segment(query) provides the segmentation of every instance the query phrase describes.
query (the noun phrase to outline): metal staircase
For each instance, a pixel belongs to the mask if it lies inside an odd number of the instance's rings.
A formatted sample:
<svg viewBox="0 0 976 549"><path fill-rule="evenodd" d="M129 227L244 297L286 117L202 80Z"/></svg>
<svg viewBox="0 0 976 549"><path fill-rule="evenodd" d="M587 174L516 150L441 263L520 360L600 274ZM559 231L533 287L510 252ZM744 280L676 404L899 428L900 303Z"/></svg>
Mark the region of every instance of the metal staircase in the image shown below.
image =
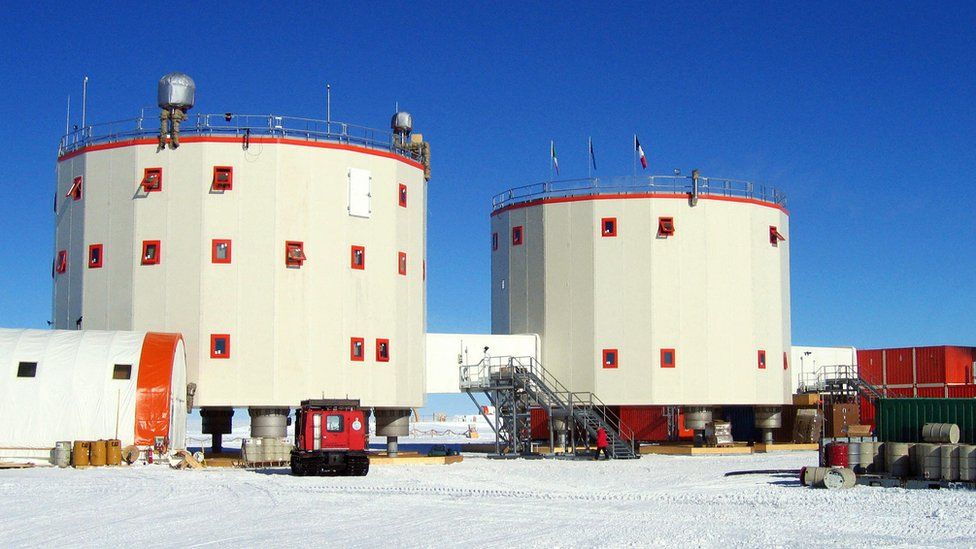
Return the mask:
<svg viewBox="0 0 976 549"><path fill-rule="evenodd" d="M533 357L486 357L478 364L460 366L460 387L477 404L474 393L484 393L496 410L494 421L481 411L495 432L496 455L510 457L531 454L531 408L541 408L548 415L550 430L550 449L555 448L554 425L565 425L561 442L567 453L575 453L578 442L595 441L598 429L602 427L606 432L608 440L608 452L613 459L634 459L639 457L632 446L633 432L601 401L592 392L571 392Z"/></svg>
<svg viewBox="0 0 976 549"><path fill-rule="evenodd" d="M860 377L855 366L847 365L825 365L801 379L799 391L804 392L816 392L842 400L846 399L852 401L859 395L871 401L884 397L877 388Z"/></svg>

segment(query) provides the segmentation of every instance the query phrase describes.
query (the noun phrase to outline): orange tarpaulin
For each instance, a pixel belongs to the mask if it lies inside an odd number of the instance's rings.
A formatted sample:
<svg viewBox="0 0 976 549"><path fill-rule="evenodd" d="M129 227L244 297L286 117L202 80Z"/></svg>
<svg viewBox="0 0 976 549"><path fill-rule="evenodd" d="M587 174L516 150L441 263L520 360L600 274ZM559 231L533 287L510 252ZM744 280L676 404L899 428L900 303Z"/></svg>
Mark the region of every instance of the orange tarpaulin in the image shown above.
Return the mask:
<svg viewBox="0 0 976 549"><path fill-rule="evenodd" d="M156 436L169 436L171 391L173 361L177 346L181 338L181 334L147 333L142 348L137 379L135 417L135 444L140 445L152 445Z"/></svg>

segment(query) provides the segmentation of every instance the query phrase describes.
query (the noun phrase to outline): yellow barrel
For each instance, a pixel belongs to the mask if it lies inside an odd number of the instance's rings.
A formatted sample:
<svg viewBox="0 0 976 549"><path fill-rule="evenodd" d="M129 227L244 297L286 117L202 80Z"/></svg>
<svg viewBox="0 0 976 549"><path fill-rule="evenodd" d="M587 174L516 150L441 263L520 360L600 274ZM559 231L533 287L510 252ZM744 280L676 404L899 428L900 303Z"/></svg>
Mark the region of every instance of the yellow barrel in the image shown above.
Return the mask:
<svg viewBox="0 0 976 549"><path fill-rule="evenodd" d="M107 452L106 457L107 465L113 466L120 465L122 460L122 456L121 441L117 439L109 439L107 442Z"/></svg>
<svg viewBox="0 0 976 549"><path fill-rule="evenodd" d="M72 456L72 465L75 467L87 467L90 462L89 458L90 442L86 441L74 441Z"/></svg>
<svg viewBox="0 0 976 549"><path fill-rule="evenodd" d="M99 440L91 443L90 460L90 464L93 466L104 466L106 462L107 445L105 440Z"/></svg>

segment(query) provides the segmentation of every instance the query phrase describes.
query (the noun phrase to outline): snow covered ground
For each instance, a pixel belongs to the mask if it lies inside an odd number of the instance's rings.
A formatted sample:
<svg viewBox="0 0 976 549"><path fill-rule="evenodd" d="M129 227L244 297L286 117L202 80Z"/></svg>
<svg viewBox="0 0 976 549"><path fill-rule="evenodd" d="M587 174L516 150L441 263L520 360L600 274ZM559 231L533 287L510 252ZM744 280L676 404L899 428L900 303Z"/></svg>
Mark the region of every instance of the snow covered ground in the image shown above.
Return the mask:
<svg viewBox="0 0 976 549"><path fill-rule="evenodd" d="M840 492L802 488L792 475L722 476L731 470L795 468L815 462L815 454L808 452L729 457L645 456L642 460L593 463L543 460L498 461L468 455L463 463L447 466L374 466L368 477L290 477L282 469L259 472L228 469L179 471L160 466L79 470L50 468L0 471L0 547L41 546L102 547L144 545L182 547L324 546L328 547L701 546L705 547L906 545L965 546L976 545L976 492L965 490L917 491L860 487Z"/></svg>

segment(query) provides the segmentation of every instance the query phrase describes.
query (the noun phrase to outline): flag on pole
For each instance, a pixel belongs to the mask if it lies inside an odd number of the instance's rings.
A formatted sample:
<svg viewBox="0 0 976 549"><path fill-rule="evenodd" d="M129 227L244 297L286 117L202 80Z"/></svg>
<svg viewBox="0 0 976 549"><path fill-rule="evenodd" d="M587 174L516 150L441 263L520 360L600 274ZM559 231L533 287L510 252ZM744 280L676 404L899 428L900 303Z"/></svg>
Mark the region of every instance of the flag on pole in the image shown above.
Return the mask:
<svg viewBox="0 0 976 549"><path fill-rule="evenodd" d="M639 157L640 162L643 170L647 168L647 161L643 150L640 144L636 134L634 136L635 149L636 153Z"/></svg>
<svg viewBox="0 0 976 549"><path fill-rule="evenodd" d="M597 170L597 164L596 164L594 148L592 143L592 139L590 137L589 142L589 153L593 170Z"/></svg>
<svg viewBox="0 0 976 549"><path fill-rule="evenodd" d="M551 160L554 168L557 175L559 174L559 169L558 160L554 146L554 141L550 141L550 146Z"/></svg>

